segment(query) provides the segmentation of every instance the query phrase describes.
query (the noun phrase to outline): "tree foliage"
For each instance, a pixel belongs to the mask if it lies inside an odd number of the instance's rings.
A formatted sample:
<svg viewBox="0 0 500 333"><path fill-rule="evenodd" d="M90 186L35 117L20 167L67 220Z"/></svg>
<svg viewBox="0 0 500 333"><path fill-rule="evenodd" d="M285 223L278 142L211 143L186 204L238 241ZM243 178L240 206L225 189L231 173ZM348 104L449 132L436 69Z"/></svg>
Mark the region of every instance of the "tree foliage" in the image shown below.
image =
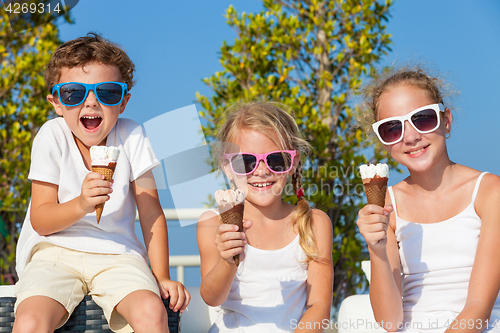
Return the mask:
<svg viewBox="0 0 500 333"><path fill-rule="evenodd" d="M60 43L57 26L41 15L35 16L27 16L14 20L4 11L0 11L0 280L1 284L7 284L15 282L17 278L15 271L15 249L18 237L19 227L24 218L30 194L30 183L27 178L30 164L31 147L32 139L42 124L48 120L53 114L52 106L45 100L48 92L43 79L43 71L52 54ZM31 22L24 22L27 18ZM25 31L25 27L32 27Z"/></svg>
<svg viewBox="0 0 500 333"><path fill-rule="evenodd" d="M333 257L335 266L334 305L338 305L342 299L360 288L367 287L359 263L364 257L364 244L357 232L355 223L357 212L364 203L362 185L357 168L362 162L387 160L386 153L372 145L365 137L363 131L356 123L354 116L359 107L353 99L356 91L360 89L363 80L373 71L375 66L390 49L390 35L384 32L392 0L347 0L339 1L303 0L263 0L264 9L258 13L238 13L231 5L226 12L227 22L237 34L233 44L222 43L220 59L223 70L203 80L213 91L213 95L208 97L197 94L197 99L203 109L199 114L208 121L204 129L206 137L213 140L218 125L226 120L224 110L236 101L260 99L278 101L294 109L297 122L304 134L315 150L305 164L303 188L311 205L328 213L333 223L334 235ZM285 199L295 204L296 198L291 196Z"/></svg>

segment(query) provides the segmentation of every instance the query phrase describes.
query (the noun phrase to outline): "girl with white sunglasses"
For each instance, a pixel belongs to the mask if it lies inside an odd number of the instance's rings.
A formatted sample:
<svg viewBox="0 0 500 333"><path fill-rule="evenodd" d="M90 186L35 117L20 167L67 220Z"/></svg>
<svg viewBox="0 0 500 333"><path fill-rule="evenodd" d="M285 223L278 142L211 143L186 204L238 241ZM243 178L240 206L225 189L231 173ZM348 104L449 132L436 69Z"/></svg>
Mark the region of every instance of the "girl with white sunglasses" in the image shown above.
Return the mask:
<svg viewBox="0 0 500 333"><path fill-rule="evenodd" d="M369 204L359 211L357 223L368 247L371 265L370 298L376 320L388 331L427 332L500 332L500 256L497 249L500 236L500 177L455 163L449 157L446 144L451 129L452 115L441 94L440 81L426 75L422 68L412 70L402 69L372 83L367 90L367 103L373 116L373 130L394 160L408 168L409 177L388 189L385 208Z"/></svg>
<svg viewBox="0 0 500 333"><path fill-rule="evenodd" d="M247 104L238 104L228 110L227 119L220 128L217 139L222 143L231 143L223 146L216 159L220 161L222 170L237 188L247 192L244 205L244 232L238 232L238 227L230 224L221 224L218 216L213 210L202 214L197 225L197 237L201 260L201 280L200 293L207 304L218 307L218 317L209 332L267 332L271 333L288 332L323 332L324 326L329 324L333 278L332 249L332 227L330 219L324 212L310 208L305 198L301 183L302 168L300 158L310 145L302 138L294 118L278 103L259 102ZM282 201L282 193L288 178L291 179L298 201L296 206ZM240 263L235 265L235 255L240 257Z"/></svg>

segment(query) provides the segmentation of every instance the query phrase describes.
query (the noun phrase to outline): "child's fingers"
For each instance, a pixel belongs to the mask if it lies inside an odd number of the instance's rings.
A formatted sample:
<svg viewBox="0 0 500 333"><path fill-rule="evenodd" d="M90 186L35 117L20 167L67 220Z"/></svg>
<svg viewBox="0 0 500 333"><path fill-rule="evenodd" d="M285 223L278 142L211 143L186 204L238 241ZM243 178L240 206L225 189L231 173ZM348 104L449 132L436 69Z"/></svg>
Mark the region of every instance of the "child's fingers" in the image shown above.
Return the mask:
<svg viewBox="0 0 500 333"><path fill-rule="evenodd" d="M191 299L191 296L189 292L184 287L183 293L184 291L185 298L184 302L181 308L180 307L180 312L183 313L189 304Z"/></svg>
<svg viewBox="0 0 500 333"><path fill-rule="evenodd" d="M239 252L239 256L240 264L245 258L245 252L243 248L243 250L240 254Z"/></svg>
<svg viewBox="0 0 500 333"><path fill-rule="evenodd" d="M245 220L247 221L243 221L243 228L245 232L247 230L252 226L253 222L249 220Z"/></svg>
<svg viewBox="0 0 500 333"><path fill-rule="evenodd" d="M160 285L160 292L161 296L163 299L167 299L169 296L168 290L161 284Z"/></svg>
<svg viewBox="0 0 500 333"><path fill-rule="evenodd" d="M385 223L381 222L376 222L378 223L373 223L365 226L364 230L363 230L365 234L370 233L376 233L380 231L385 231L387 230L387 226Z"/></svg>
<svg viewBox="0 0 500 333"><path fill-rule="evenodd" d="M218 249L222 257L227 260L231 258L235 255L240 253L244 251L244 247L247 243L244 241L229 241L231 242L226 242L218 245Z"/></svg>
<svg viewBox="0 0 500 333"><path fill-rule="evenodd" d="M185 298L185 294L179 289L183 288L181 284L179 283L171 287L170 290L169 295L170 293L170 299L169 308L175 312L177 312L182 306Z"/></svg>
<svg viewBox="0 0 500 333"><path fill-rule="evenodd" d="M234 263L234 259L233 257L238 254L244 253L244 247L246 243L242 242L238 242L234 241L236 242L226 244L222 244L218 246L218 250L220 254L223 259L230 263Z"/></svg>
<svg viewBox="0 0 500 333"><path fill-rule="evenodd" d="M246 238L244 234L245 233L236 232L232 232L230 233L226 233L217 238L216 239L216 245L221 247L222 250L224 250L236 247L245 246L246 244Z"/></svg>
<svg viewBox="0 0 500 333"><path fill-rule="evenodd" d="M220 224L218 228L218 234L222 234L224 233L238 231L238 226L231 224Z"/></svg>
<svg viewBox="0 0 500 333"><path fill-rule="evenodd" d="M180 283L177 287L177 296L178 294L177 301L173 309L174 312L176 312L182 309L183 309L184 305L186 301L186 293L184 292L184 288Z"/></svg>
<svg viewBox="0 0 500 333"><path fill-rule="evenodd" d="M226 242L231 240L240 239L240 240L245 238L245 234L242 232L238 232L238 226L234 225L225 225L223 224L218 227L216 234L216 244Z"/></svg>
<svg viewBox="0 0 500 333"><path fill-rule="evenodd" d="M235 240L242 240L246 239L246 235L244 233L236 231L232 231L230 232L226 232L220 235L219 237L221 242L225 242Z"/></svg>
<svg viewBox="0 0 500 333"><path fill-rule="evenodd" d="M86 212L90 213L95 211L95 206L99 204L104 203L110 199L110 194L114 191L108 187L104 187L86 188L84 185L81 192L80 199L81 206Z"/></svg>
<svg viewBox="0 0 500 333"><path fill-rule="evenodd" d="M384 213L384 208L381 207L377 205L371 204L366 204L358 213L358 215L359 217L366 216L373 214L379 214L383 215ZM389 207L391 205L386 205L386 207Z"/></svg>
<svg viewBox="0 0 500 333"><path fill-rule="evenodd" d="M365 239L366 243L370 246L376 245L381 247L383 244L379 242L387 237L387 230L389 223L389 219L388 214L390 214L380 207L377 207L382 210L384 214L376 213L371 214L367 215L360 214L357 223L360 232ZM392 210L391 206L387 206L388 210ZM378 212L381 210L371 207Z"/></svg>
<svg viewBox="0 0 500 333"><path fill-rule="evenodd" d="M92 187L111 187L111 186L114 181L113 179L110 181L106 181L104 175L101 174L96 172L89 172L84 179L83 184Z"/></svg>
<svg viewBox="0 0 500 333"><path fill-rule="evenodd" d="M94 180L82 185L81 194L82 195L88 197L96 197L98 196L111 194L114 191L111 187L111 183L106 181L100 180Z"/></svg>
<svg viewBox="0 0 500 333"><path fill-rule="evenodd" d="M380 223L388 224L389 220L388 216L384 214L370 214L372 215L360 216L356 222L361 231L364 227L371 224Z"/></svg>
<svg viewBox="0 0 500 333"><path fill-rule="evenodd" d="M247 243L246 236L244 232L238 232L238 227L235 225L220 225L217 230L215 242L217 249L223 259L229 262L234 262L233 256L243 252L244 248Z"/></svg>
<svg viewBox="0 0 500 333"><path fill-rule="evenodd" d="M377 245L382 241L386 240L387 236L387 232L385 231L379 231L371 234L371 237L367 239L365 239L367 244L370 245Z"/></svg>
<svg viewBox="0 0 500 333"><path fill-rule="evenodd" d="M95 172L89 172L84 179L84 183L86 180L87 182L95 180L104 180L105 178L105 176L99 173Z"/></svg>
<svg viewBox="0 0 500 333"><path fill-rule="evenodd" d="M384 223L388 223L389 221L389 219L387 215L383 214L370 214L372 215L364 216L364 217L359 219L359 221L363 224L367 224L380 223L378 222Z"/></svg>
<svg viewBox="0 0 500 333"><path fill-rule="evenodd" d="M97 187L95 188L89 189L87 192L90 197L94 197L105 196L112 193L113 191L114 190L108 187Z"/></svg>

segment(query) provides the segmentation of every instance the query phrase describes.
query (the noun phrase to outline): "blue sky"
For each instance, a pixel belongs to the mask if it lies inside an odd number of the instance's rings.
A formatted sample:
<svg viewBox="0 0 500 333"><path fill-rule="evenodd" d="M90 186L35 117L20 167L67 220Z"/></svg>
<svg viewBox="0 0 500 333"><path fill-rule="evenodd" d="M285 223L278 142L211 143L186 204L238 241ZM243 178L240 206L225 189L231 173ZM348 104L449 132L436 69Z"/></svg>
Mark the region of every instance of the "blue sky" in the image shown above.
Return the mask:
<svg viewBox="0 0 500 333"><path fill-rule="evenodd" d="M236 35L226 23L223 16L226 8L232 4L238 12L260 11L262 3L256 0L210 0L175 1L87 0L81 2L71 11L75 24L71 25L59 21L60 37L64 42L92 31L100 33L105 37L124 46L136 66L137 85L131 91L132 97L123 116L134 120L142 124L169 111L193 104L197 90L207 96L212 92L200 81L222 69L218 59L220 47L224 40L231 44ZM393 6L387 30L393 37L392 51L379 66L395 63L404 64L410 61L420 61L439 71L461 93L453 98L454 125L448 147L452 160L478 169L500 174L499 148L495 145L495 133L499 133L500 109L497 105L500 71L500 0L467 1L463 0L398 0ZM194 226L182 228L176 222L169 223L171 254L197 254ZM163 205L168 207L170 194L168 190L160 190ZM391 172L390 185L400 181L404 176ZM200 283L188 278L188 284Z"/></svg>

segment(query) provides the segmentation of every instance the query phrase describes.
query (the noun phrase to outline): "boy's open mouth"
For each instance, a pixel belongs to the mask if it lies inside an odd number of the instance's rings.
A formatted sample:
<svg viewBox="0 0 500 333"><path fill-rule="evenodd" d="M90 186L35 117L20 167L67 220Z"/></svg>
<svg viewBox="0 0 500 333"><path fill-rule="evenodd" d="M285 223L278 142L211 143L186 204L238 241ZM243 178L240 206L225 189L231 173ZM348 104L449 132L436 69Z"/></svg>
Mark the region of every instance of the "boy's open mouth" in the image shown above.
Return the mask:
<svg viewBox="0 0 500 333"><path fill-rule="evenodd" d="M102 121L102 118L98 116L84 116L80 118L80 121L84 127L88 130L94 130L99 127Z"/></svg>

